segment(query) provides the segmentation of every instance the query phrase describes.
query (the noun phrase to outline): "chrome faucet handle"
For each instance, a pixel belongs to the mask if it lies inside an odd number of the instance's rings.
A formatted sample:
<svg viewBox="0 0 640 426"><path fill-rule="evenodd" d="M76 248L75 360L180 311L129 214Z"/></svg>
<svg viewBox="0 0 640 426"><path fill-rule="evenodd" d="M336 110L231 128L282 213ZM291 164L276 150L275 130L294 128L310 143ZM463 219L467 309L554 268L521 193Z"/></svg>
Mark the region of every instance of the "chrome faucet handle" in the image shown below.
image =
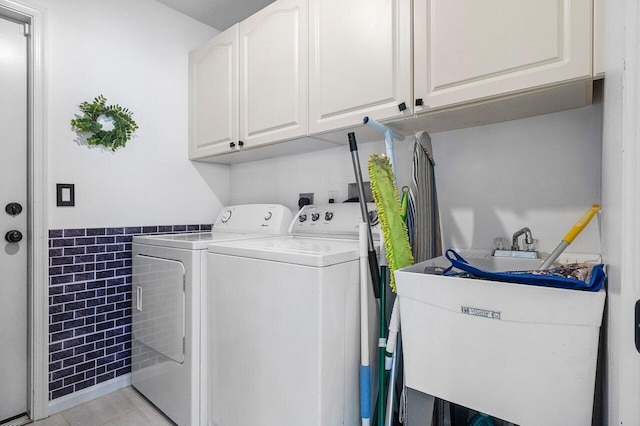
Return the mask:
<svg viewBox="0 0 640 426"><path fill-rule="evenodd" d="M493 249L496 250L510 250L510 247L508 238L504 237L496 237L495 239L494 237L494 242Z"/></svg>

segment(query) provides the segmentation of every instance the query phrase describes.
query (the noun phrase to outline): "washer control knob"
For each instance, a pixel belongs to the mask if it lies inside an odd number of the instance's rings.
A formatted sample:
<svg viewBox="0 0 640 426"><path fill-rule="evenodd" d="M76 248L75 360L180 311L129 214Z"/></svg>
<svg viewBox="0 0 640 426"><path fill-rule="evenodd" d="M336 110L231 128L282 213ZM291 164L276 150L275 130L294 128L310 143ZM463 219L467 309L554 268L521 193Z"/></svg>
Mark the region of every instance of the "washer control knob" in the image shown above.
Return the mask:
<svg viewBox="0 0 640 426"><path fill-rule="evenodd" d="M320 215L319 213L313 213L312 216L312 221L317 221L319 219Z"/></svg>
<svg viewBox="0 0 640 426"><path fill-rule="evenodd" d="M227 223L230 219L232 215L232 212L229 210L225 210L222 215L221 220L222 223Z"/></svg>
<svg viewBox="0 0 640 426"><path fill-rule="evenodd" d="M378 215L377 210L372 210L368 212L369 219L372 226L376 226L379 222L379 218Z"/></svg>
<svg viewBox="0 0 640 426"><path fill-rule="evenodd" d="M325 215L325 219L326 221L330 221L333 217L333 212L326 212Z"/></svg>
<svg viewBox="0 0 640 426"><path fill-rule="evenodd" d="M306 221L307 219L307 215L305 214L303 214L299 216L299 222L301 222L301 223Z"/></svg>
<svg viewBox="0 0 640 426"><path fill-rule="evenodd" d="M264 218L265 221L267 221L271 219L272 217L272 212L267 212L267 213Z"/></svg>

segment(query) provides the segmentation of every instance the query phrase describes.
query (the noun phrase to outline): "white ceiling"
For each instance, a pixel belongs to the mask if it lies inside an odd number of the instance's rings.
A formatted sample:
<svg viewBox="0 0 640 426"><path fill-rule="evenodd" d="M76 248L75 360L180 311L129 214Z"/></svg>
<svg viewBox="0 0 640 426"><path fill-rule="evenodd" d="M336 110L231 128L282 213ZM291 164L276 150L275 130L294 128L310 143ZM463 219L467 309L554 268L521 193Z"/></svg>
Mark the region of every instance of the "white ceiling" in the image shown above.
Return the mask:
<svg viewBox="0 0 640 426"><path fill-rule="evenodd" d="M218 30L222 31L243 20L275 0L156 0L171 8L206 24Z"/></svg>

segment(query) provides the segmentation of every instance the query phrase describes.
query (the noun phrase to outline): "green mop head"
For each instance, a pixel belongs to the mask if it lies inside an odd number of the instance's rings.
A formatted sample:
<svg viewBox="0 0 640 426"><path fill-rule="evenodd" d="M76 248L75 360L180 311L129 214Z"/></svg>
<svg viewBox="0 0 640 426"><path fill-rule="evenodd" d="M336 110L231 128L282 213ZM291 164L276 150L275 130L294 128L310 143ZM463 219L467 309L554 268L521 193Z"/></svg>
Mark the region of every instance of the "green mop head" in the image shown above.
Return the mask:
<svg viewBox="0 0 640 426"><path fill-rule="evenodd" d="M391 278L390 284L393 291L396 292L394 271L413 264L414 260L409 242L406 225L401 216L401 206L397 188L395 184L395 177L388 157L377 154L372 154L368 163L368 169L373 197L377 208L385 243L385 251L390 270Z"/></svg>

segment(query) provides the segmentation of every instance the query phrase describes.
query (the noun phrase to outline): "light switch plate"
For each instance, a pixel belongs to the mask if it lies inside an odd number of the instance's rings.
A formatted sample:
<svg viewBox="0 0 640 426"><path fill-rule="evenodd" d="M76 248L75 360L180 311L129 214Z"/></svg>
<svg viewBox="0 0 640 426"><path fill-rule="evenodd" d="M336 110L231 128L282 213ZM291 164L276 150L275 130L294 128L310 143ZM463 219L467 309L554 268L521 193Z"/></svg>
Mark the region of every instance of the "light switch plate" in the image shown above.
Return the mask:
<svg viewBox="0 0 640 426"><path fill-rule="evenodd" d="M56 184L57 198L56 196L57 202L57 206L65 207L66 206L75 206L75 193L74 184Z"/></svg>

